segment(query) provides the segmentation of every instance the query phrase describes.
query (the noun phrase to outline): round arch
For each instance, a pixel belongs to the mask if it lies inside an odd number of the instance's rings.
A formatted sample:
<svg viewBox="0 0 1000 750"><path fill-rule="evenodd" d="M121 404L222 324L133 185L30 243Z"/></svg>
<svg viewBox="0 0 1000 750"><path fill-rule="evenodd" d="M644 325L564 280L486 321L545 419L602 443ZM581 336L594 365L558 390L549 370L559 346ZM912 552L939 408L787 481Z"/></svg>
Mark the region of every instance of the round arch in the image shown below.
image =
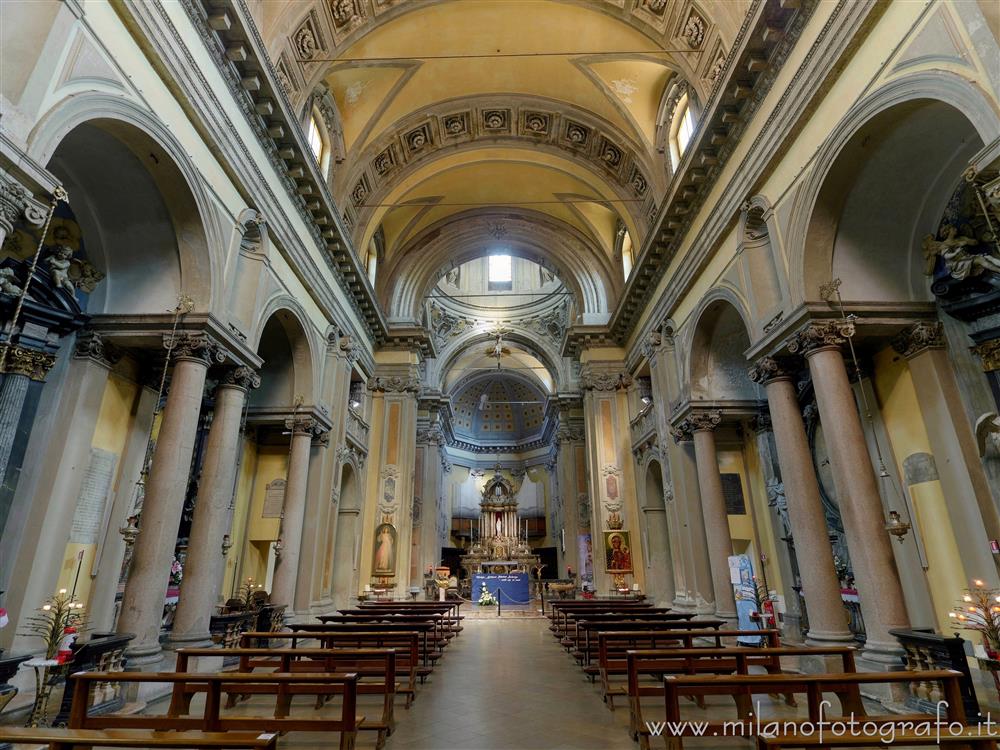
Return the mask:
<svg viewBox="0 0 1000 750"><path fill-rule="evenodd" d="M503 239L505 251L514 256L553 266L559 277L574 294L578 314L607 314L620 293L623 282L612 266L610 258L581 233L544 215L529 211L498 213L494 211L476 211L457 214L429 227L405 247L395 253L383 270L376 292L389 308L389 320L417 322L421 317L421 306L424 299L449 268L487 255L496 250L496 241L490 238L489 227L492 222L502 221L507 232Z"/></svg>
<svg viewBox="0 0 1000 750"><path fill-rule="evenodd" d="M551 393L558 393L563 378L559 365L560 359L557 353L540 344L537 335L514 329L504 334L504 340L521 346L530 355L535 357L545 367L552 382ZM439 381L435 386L443 389L449 373L461 357L472 347L489 344L495 340L494 334L488 330L484 329L472 332L467 335L457 337L438 357L439 366L437 370ZM533 382L545 392L550 392L550 387L535 375Z"/></svg>
<svg viewBox="0 0 1000 750"><path fill-rule="evenodd" d="M90 214L91 234L96 235L102 248L88 247L104 254L109 264L106 295L114 285L114 264L127 271L124 279L135 293L123 298L115 290L113 300L127 299L138 309L119 309L105 301L103 312L161 312L176 305L176 294L182 292L194 298L195 310L213 310L223 305L224 261L220 249L225 246L222 225L198 173L181 145L165 126L148 111L117 94L99 92L63 98L42 117L28 136L27 151L37 162L48 165L54 158L63 160L63 169L75 172L66 185L74 213ZM135 253L136 244L149 245L141 239L148 230L140 220L123 225L121 216L136 216L144 197L155 191L164 208L154 225L168 223L173 239L175 289L165 289L161 269L150 272L147 256ZM108 165L122 167L133 181L128 188L120 181L115 190L100 183L113 177ZM110 210L117 218L117 226L107 225L102 233L97 213ZM139 282L144 278L162 287L158 293ZM100 158L102 148L111 150L107 158ZM139 202L133 210L126 205L131 202ZM72 144L78 154L68 155ZM89 143L71 143L78 138Z"/></svg>
<svg viewBox="0 0 1000 750"><path fill-rule="evenodd" d="M756 391L747 374L747 362L744 353L750 348L751 342L748 322L750 318L744 303L733 290L726 287L718 287L707 294L695 314L690 336L688 374L691 400L735 401L756 399Z"/></svg>
<svg viewBox="0 0 1000 750"><path fill-rule="evenodd" d="M317 360L307 326L305 314L292 298L283 295L271 299L265 307L259 319L261 323L251 338L252 345L264 361L261 370L261 387L251 395L251 405L261 407L290 407L300 395L306 405L316 403L314 383L318 381L315 370Z"/></svg>
<svg viewBox="0 0 1000 750"><path fill-rule="evenodd" d="M985 93L975 84L953 73L942 71L928 71L900 77L877 90L853 107L843 118L816 154L811 171L799 192L786 235L789 252L790 289L793 303L817 299L819 285L830 280L834 269L834 242L840 215L832 195L835 185L842 193L863 164L852 164L851 147L861 148L875 127L897 126L916 110L936 103L942 110L960 116L954 121L968 134L975 134L982 143L990 143L1000 135L1000 115L992 108ZM929 168L936 167L938 174L925 176L924 185L934 192L951 176L950 172L957 168L956 180L966 166L959 164L976 150L973 146L944 158L948 164L927 157L923 144L918 144L907 153L914 160ZM920 199L919 209L927 222L936 223L942 212L928 205L928 194ZM914 295L914 274L912 266L906 278L908 298ZM918 221L910 229L917 230Z"/></svg>

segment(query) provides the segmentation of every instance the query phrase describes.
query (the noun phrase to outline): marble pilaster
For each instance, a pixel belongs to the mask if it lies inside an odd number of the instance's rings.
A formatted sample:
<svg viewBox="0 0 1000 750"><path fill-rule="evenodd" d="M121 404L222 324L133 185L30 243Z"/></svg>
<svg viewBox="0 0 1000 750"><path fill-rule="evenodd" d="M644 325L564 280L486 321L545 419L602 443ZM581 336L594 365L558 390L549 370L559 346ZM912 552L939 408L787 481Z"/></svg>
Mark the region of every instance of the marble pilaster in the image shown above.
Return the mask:
<svg viewBox="0 0 1000 750"><path fill-rule="evenodd" d="M44 381L55 360L55 355L16 345L11 345L7 352L4 370L0 384L0 482L5 477L29 386L31 381Z"/></svg>

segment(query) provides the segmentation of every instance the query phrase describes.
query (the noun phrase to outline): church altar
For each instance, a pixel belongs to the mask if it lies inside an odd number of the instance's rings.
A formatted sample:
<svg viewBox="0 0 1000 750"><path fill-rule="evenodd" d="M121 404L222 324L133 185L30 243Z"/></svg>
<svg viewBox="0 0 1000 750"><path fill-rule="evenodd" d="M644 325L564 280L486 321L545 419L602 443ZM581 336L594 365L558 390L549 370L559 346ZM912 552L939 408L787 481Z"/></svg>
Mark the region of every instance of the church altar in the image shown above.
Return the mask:
<svg viewBox="0 0 1000 750"><path fill-rule="evenodd" d="M517 513L517 504L515 488L510 480L503 476L498 465L493 476L489 479L484 487L480 504L479 535L466 554L461 556L461 564L473 581L473 600L479 600L475 580L477 575L524 575L525 595L517 598L519 602L527 602L527 573L539 565L539 557L533 553L525 538L521 539L521 525Z"/></svg>

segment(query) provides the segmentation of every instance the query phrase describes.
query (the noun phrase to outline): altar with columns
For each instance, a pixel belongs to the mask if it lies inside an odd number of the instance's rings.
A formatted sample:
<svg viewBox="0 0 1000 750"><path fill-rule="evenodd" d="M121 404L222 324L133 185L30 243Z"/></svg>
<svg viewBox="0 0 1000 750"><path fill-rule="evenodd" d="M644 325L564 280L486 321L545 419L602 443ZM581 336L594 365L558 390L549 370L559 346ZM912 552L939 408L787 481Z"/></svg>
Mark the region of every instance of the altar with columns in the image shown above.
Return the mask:
<svg viewBox="0 0 1000 750"><path fill-rule="evenodd" d="M478 525L478 536L472 543L469 553L461 557L461 564L471 578L477 574L504 574L527 573L539 563L539 556L533 553L521 525L517 510L516 489L511 480L504 476L497 464L493 476L485 483L480 504L480 515Z"/></svg>

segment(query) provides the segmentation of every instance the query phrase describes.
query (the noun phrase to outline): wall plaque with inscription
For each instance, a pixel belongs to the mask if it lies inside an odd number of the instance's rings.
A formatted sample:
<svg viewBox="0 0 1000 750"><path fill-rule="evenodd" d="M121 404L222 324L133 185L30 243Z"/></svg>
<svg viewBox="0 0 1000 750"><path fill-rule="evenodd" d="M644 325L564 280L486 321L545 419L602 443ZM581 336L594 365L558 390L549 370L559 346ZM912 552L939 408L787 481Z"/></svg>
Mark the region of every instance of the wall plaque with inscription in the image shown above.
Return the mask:
<svg viewBox="0 0 1000 750"><path fill-rule="evenodd" d="M119 454L92 447L89 462L81 483L69 539L70 543L85 544L96 544L104 521L107 502L111 492Z"/></svg>
<svg viewBox="0 0 1000 750"><path fill-rule="evenodd" d="M286 483L286 479L276 479L266 484L262 515L263 518L278 518L282 515L284 500Z"/></svg>

